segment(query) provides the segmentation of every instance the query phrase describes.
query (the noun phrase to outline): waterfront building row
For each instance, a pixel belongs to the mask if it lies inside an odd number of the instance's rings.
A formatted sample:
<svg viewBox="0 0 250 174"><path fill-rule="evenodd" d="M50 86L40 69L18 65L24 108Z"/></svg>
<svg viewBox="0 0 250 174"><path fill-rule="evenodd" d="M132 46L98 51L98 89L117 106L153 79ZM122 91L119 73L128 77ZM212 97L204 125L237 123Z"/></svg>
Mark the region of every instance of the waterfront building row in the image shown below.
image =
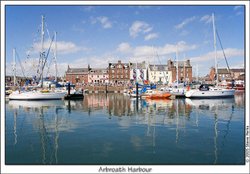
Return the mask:
<svg viewBox="0 0 250 174"><path fill-rule="evenodd" d="M90 65L86 68L71 68L69 65L65 75L65 79L70 82L74 84L78 83L91 84L102 84L106 83L115 84L125 84L138 82L141 83L148 82L146 83L165 84L173 83L178 80L181 81L192 82L192 67L189 60L183 61L172 61L171 59L165 64L149 64L144 61L139 63L134 63L130 62L128 63L124 63L120 60L115 63L109 63L107 68L91 68Z"/></svg>
<svg viewBox="0 0 250 174"><path fill-rule="evenodd" d="M232 81L232 79L236 80L240 80L244 81L245 77L245 69L243 68L234 68L230 69L226 68L218 68L218 78L219 82L226 81ZM211 80L215 79L216 75L215 77L216 72L215 74L215 69L213 66L210 70L209 77Z"/></svg>

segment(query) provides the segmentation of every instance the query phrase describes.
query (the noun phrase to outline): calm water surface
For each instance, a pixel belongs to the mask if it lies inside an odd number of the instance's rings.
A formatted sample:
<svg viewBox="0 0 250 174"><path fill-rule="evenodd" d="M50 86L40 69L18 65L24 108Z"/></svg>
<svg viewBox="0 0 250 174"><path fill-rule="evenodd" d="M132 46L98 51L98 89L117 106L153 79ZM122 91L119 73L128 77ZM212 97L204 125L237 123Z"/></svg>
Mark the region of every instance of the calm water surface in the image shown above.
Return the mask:
<svg viewBox="0 0 250 174"><path fill-rule="evenodd" d="M164 100L141 100L137 101L121 94L90 94L85 96L84 100L70 101L6 101L6 112L5 117L6 133L5 156L6 164L244 164L244 124L245 110L244 93L238 94L233 98L225 99L207 99L197 100L186 99Z"/></svg>

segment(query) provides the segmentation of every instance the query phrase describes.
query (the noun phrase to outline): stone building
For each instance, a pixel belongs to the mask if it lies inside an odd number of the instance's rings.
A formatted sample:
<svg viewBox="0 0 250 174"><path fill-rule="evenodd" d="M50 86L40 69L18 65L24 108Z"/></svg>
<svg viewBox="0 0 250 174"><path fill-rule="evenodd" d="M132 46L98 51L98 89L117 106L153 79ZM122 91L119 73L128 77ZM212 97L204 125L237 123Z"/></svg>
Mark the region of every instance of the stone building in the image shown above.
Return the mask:
<svg viewBox="0 0 250 174"><path fill-rule="evenodd" d="M108 69L94 68L90 68L89 70L88 79L88 83L91 84L105 84L109 82L109 78Z"/></svg>
<svg viewBox="0 0 250 174"><path fill-rule="evenodd" d="M109 63L108 67L109 79L109 83L116 84L124 83L126 84L130 82L130 70L129 63L122 63L120 59L117 63Z"/></svg>
<svg viewBox="0 0 250 174"><path fill-rule="evenodd" d="M245 70L244 68L230 69L230 70L226 68L218 68L218 78L219 82L222 81L231 81L232 79L237 80L244 80L245 74ZM216 68L212 67L209 74L211 80L215 80L215 69Z"/></svg>
<svg viewBox="0 0 250 174"><path fill-rule="evenodd" d="M236 68L238 69L234 68L236 69L230 69L231 71L232 77L237 80L244 80L245 78L245 68Z"/></svg>
<svg viewBox="0 0 250 174"><path fill-rule="evenodd" d="M148 68L148 74L150 83L159 84L167 84L172 81L172 72L170 71L168 71L168 66L166 65L149 65Z"/></svg>

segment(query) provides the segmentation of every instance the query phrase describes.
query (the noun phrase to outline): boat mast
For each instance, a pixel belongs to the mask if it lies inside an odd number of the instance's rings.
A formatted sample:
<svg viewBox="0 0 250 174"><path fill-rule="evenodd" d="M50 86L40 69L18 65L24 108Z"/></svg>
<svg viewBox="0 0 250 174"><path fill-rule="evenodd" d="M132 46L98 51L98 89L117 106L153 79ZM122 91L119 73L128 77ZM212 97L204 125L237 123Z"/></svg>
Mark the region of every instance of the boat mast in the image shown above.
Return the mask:
<svg viewBox="0 0 250 174"><path fill-rule="evenodd" d="M196 74L197 84L199 82L199 78L198 69L198 64L196 64Z"/></svg>
<svg viewBox="0 0 250 174"><path fill-rule="evenodd" d="M214 45L215 57L215 69L216 79L215 84L217 87L218 83L218 69L217 58L217 54L216 39L216 33L215 24L214 13L212 13L213 28L214 41Z"/></svg>
<svg viewBox="0 0 250 174"><path fill-rule="evenodd" d="M184 79L184 83L186 83L186 70L185 72L186 68L185 70L186 57L185 52L184 54L184 61L183 65Z"/></svg>
<svg viewBox="0 0 250 174"><path fill-rule="evenodd" d="M42 56L40 58L42 63L41 66L42 64L41 69L42 67L41 72L41 87L43 87L43 70L44 56L45 56L44 53L45 55L44 50L44 16L42 16L42 20L41 31L41 52L40 56Z"/></svg>
<svg viewBox="0 0 250 174"><path fill-rule="evenodd" d="M57 67L57 32L54 33L55 39L55 53L54 57L55 65L55 72L56 70L55 75L55 80L57 83L57 76L58 72Z"/></svg>
<svg viewBox="0 0 250 174"><path fill-rule="evenodd" d="M178 45L177 43L176 50L176 65L177 69L176 67L177 72L176 76L177 74L176 80L177 78L177 88L178 86L179 74L178 70L179 72L178 65Z"/></svg>
<svg viewBox="0 0 250 174"><path fill-rule="evenodd" d="M16 85L16 50L14 47L13 52L13 66L14 80L13 78L14 82L14 88Z"/></svg>

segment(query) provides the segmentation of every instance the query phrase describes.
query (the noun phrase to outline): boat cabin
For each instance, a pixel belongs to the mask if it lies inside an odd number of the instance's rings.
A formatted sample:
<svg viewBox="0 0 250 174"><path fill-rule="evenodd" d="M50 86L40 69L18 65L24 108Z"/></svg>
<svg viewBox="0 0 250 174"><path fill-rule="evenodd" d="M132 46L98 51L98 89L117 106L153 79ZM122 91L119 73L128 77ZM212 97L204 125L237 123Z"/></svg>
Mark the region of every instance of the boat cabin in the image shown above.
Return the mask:
<svg viewBox="0 0 250 174"><path fill-rule="evenodd" d="M207 84L202 84L201 86L200 84L199 90L202 91L208 91L209 89L209 85Z"/></svg>

